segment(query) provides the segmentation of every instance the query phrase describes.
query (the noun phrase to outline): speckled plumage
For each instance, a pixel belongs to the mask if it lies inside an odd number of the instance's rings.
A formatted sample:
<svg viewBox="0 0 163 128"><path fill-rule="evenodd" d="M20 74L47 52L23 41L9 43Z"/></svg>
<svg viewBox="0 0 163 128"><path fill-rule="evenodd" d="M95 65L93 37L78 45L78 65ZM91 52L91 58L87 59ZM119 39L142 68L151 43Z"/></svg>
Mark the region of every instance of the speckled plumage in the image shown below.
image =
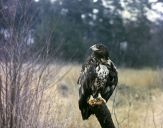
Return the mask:
<svg viewBox="0 0 163 128"><path fill-rule="evenodd" d="M91 55L82 66L82 68L79 79L78 80L78 84L80 85L79 90L79 108L80 108L83 119L88 119L88 118L93 112L91 111L91 107L87 102L87 101L92 95L94 98L98 98L97 97L100 92L101 96L106 100L106 103L112 94L117 84L118 80L118 76L116 68L111 60L110 60L107 52L107 49L105 49L105 47L100 48L102 49L101 51L93 51ZM98 48L93 48L96 50L98 50ZM104 53L102 50L106 50Z"/></svg>

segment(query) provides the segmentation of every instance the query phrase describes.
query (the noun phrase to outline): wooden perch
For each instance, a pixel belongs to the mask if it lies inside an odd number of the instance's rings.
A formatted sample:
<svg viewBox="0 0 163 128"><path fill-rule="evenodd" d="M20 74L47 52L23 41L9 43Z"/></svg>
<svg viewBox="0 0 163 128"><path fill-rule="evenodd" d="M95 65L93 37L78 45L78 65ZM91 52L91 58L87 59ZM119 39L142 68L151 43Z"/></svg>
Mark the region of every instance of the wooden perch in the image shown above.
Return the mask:
<svg viewBox="0 0 163 128"><path fill-rule="evenodd" d="M109 110L106 104L102 104L104 105L95 106L93 109L95 115L101 126L101 128L115 128L113 121L111 117L110 111Z"/></svg>

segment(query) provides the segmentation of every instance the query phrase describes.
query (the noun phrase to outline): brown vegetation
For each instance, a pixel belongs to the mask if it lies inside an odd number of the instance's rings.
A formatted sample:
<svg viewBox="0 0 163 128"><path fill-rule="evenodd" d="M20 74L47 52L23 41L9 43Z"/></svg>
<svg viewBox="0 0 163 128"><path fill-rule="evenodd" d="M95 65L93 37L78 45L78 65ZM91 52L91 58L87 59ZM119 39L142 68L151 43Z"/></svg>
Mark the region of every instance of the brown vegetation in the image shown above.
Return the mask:
<svg viewBox="0 0 163 128"><path fill-rule="evenodd" d="M110 110L115 124L117 128L144 128L148 127L149 128L161 127L163 122L162 109L163 98L161 85L163 79L162 70L141 69L143 70L127 69L119 69L119 84L115 92L107 104ZM101 128L95 116L91 116L88 121L83 121L81 117L80 112L78 108L78 86L76 83L80 70L80 66L76 65L70 65L68 66L64 66L61 71L59 75L61 75L70 69L72 69L64 75L64 78L53 87L48 90L46 94L47 96L46 101L49 105L49 112L48 117L49 121L47 122L50 126L54 126L61 128Z"/></svg>
<svg viewBox="0 0 163 128"><path fill-rule="evenodd" d="M17 121L14 125L16 126L21 124L25 128L25 127L32 128L36 126L39 128L51 128L55 127L60 128L101 128L95 116L91 116L88 121L83 121L78 107L78 86L76 82L80 72L80 66L75 64L70 64L65 66L60 64L52 64L47 66L45 70L39 70L44 69L37 65L33 66L33 68L24 65L23 71L20 75L20 82L18 87L22 87L15 97L18 103L11 104L4 99L5 97L10 102L10 97L6 95L11 93L9 87L6 93L5 89L7 84L7 86L12 88L10 79L5 80L6 76L1 68L0 94L1 98L0 102L1 118L1 125L5 118L6 125L9 120L5 117L10 117L14 116ZM117 88L109 101L107 105L110 110L113 120L117 128L150 128L161 127L163 121L162 110L163 112L162 106L163 100L162 87L163 79L162 70L158 70L144 69L140 70L130 69L119 69L119 83ZM14 107L12 111L6 113L6 110L11 110L11 105ZM41 72L43 71L42 75L40 78ZM9 84L4 83L9 81Z"/></svg>

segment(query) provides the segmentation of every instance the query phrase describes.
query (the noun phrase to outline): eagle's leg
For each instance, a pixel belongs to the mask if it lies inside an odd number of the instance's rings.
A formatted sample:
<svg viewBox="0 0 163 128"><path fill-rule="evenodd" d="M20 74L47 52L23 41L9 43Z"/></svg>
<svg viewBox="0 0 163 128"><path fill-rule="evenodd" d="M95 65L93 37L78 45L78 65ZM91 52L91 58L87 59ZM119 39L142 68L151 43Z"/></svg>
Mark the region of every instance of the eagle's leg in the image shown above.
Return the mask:
<svg viewBox="0 0 163 128"><path fill-rule="evenodd" d="M97 100L96 103L98 105L105 104L106 102L107 101L103 98L102 97L100 93L98 93L98 97L95 99Z"/></svg>
<svg viewBox="0 0 163 128"><path fill-rule="evenodd" d="M103 98L102 97L100 93L98 93L98 97L97 98L93 98L93 96L91 95L87 102L90 106L101 105L106 103L106 100Z"/></svg>
<svg viewBox="0 0 163 128"><path fill-rule="evenodd" d="M91 95L87 102L90 106L95 106L96 104L96 99L92 97L94 96Z"/></svg>

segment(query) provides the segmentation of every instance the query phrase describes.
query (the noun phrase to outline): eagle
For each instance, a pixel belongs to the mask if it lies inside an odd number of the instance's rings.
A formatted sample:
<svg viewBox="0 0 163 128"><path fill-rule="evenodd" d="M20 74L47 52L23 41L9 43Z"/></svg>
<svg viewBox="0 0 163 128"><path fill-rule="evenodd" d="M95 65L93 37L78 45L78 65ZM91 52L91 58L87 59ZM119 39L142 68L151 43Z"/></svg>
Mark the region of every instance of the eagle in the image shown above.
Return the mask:
<svg viewBox="0 0 163 128"><path fill-rule="evenodd" d="M91 114L94 114L93 109L93 107L99 105L104 104L108 101L114 90L117 85L118 81L118 73L116 68L114 64L111 60L109 56L109 52L106 46L102 44L96 44L90 47L91 53L91 54L87 59L86 61L82 66L81 72L77 82L79 85L79 109L80 109L83 120L85 120L89 118Z"/></svg>

